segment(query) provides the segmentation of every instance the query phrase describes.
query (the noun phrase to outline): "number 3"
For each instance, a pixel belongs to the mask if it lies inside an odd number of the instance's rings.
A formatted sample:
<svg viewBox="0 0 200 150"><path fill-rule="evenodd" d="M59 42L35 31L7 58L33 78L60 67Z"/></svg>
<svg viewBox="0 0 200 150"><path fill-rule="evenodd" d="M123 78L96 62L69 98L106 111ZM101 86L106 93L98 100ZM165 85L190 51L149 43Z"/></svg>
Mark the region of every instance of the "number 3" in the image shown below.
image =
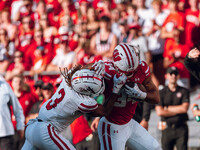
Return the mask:
<svg viewBox="0 0 200 150"><path fill-rule="evenodd" d="M62 97L58 98L55 99L53 104L50 103L52 103L52 99L50 100L46 106L46 109L49 110L56 107L57 105L58 104L62 101L65 95L65 92L63 87L58 93L62 95L60 96Z"/></svg>

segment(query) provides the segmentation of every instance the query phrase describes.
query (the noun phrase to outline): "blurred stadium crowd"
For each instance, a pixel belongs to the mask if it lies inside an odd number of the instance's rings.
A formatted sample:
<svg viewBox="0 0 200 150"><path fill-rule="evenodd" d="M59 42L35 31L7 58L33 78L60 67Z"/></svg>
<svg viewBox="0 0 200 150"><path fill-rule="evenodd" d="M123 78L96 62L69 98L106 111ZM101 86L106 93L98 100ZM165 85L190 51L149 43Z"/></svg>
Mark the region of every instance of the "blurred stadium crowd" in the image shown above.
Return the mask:
<svg viewBox="0 0 200 150"><path fill-rule="evenodd" d="M1 0L0 6L0 74L4 75L7 82L10 83L23 108L26 121L37 116L41 104L50 98L61 81L59 67L66 67L69 69L75 65L79 64L83 65L100 60L111 60L114 48L119 44L123 42L140 47L140 59L146 61L151 70L153 80L156 86L165 85L166 81L164 75L168 67L174 66L178 68L180 76L179 84L187 88L194 88L198 83L190 74L184 66L183 61L188 52L195 47L200 48L200 4L198 0ZM87 136L93 132L88 128L86 135ZM77 139L73 139L75 144L83 139ZM28 93L28 98L23 98L22 90L25 95ZM38 80L33 80L36 74ZM75 124L71 131L75 131Z"/></svg>

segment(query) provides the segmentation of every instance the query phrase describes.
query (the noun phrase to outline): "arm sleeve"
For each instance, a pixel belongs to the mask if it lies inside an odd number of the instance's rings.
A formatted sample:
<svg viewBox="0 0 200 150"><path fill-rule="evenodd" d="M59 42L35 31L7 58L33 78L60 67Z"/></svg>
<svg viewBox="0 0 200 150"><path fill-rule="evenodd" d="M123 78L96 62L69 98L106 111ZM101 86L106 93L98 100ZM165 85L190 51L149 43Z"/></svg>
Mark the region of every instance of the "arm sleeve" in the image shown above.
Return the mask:
<svg viewBox="0 0 200 150"><path fill-rule="evenodd" d="M24 121L25 123L25 118L23 112L23 110L17 98L9 85L7 86L9 86L10 96L11 101L13 108L13 112L15 116L17 123L16 128L17 126L17 130L23 130L25 126Z"/></svg>
<svg viewBox="0 0 200 150"><path fill-rule="evenodd" d="M187 55L184 60L184 64L185 66L192 75L199 81L200 81L200 64L199 59L196 63L194 60L194 59L189 58L188 55Z"/></svg>

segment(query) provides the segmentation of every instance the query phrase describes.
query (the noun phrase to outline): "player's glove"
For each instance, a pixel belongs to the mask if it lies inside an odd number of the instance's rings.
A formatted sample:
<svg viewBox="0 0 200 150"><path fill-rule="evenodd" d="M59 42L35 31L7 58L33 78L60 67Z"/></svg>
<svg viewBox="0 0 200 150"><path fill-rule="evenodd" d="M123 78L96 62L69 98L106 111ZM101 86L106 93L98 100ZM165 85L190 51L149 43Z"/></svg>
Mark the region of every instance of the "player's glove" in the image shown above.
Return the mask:
<svg viewBox="0 0 200 150"><path fill-rule="evenodd" d="M146 92L141 91L136 83L135 82L134 87L131 87L127 85L125 85L125 90L126 94L133 98L135 98L135 100L140 101L144 100L146 98L147 94Z"/></svg>
<svg viewBox="0 0 200 150"><path fill-rule="evenodd" d="M113 93L116 93L117 94L120 90L122 86L126 83L127 78L125 74L124 73L121 77L120 75L117 79L116 73L113 79L114 84L113 87Z"/></svg>
<svg viewBox="0 0 200 150"><path fill-rule="evenodd" d="M103 61L102 60L98 60L100 61L94 63L92 66L93 68L94 66L94 70L96 71L96 73L101 75L104 76L105 70L105 65Z"/></svg>

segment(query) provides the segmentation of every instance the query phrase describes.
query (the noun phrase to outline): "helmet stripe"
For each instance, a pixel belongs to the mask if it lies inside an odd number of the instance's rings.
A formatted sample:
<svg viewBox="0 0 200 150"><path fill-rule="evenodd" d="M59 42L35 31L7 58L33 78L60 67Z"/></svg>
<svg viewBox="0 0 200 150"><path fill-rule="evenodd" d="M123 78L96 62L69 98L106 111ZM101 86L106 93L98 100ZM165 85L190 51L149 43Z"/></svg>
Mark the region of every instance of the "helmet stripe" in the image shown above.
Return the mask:
<svg viewBox="0 0 200 150"><path fill-rule="evenodd" d="M134 63L133 57L131 57L133 55L132 52L129 47L125 44L124 43L125 46L128 50L130 54L132 64L132 66L133 68L135 64Z"/></svg>
<svg viewBox="0 0 200 150"><path fill-rule="evenodd" d="M124 45L127 46L124 44L122 45L121 43L120 45L123 49L127 57L129 66L131 69L133 65L133 61L132 63L130 55L131 56L132 55L130 49L128 47L127 50L124 46ZM129 54L128 55L128 53L129 53Z"/></svg>
<svg viewBox="0 0 200 150"><path fill-rule="evenodd" d="M72 79L74 80L82 78L91 78L96 79L100 81L102 81L100 78L92 76L78 76L80 77L76 77Z"/></svg>
<svg viewBox="0 0 200 150"><path fill-rule="evenodd" d="M119 45L123 48L123 49L127 57L128 61L128 65L131 66L130 64L130 60L126 50L122 44Z"/></svg>

